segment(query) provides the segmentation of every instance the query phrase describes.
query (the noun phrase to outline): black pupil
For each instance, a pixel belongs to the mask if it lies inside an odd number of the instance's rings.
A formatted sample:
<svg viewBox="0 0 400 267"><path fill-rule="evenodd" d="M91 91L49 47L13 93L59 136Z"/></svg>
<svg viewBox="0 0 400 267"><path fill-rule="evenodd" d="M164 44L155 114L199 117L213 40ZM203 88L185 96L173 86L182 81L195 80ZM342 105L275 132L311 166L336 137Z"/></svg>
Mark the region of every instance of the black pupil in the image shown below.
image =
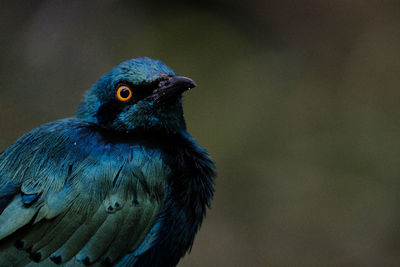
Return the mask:
<svg viewBox="0 0 400 267"><path fill-rule="evenodd" d="M129 89L125 88L120 91L120 96L125 99L126 98L128 98L130 94L130 93Z"/></svg>

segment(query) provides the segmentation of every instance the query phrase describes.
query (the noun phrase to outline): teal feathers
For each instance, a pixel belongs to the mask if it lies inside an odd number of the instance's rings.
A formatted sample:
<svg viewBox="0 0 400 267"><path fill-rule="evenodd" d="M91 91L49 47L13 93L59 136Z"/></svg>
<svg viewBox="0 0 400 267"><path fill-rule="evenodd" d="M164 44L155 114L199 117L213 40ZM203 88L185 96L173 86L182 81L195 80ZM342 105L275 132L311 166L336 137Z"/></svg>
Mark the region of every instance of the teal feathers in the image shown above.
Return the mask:
<svg viewBox="0 0 400 267"><path fill-rule="evenodd" d="M82 265L149 266L174 266L190 248L212 198L215 168L207 153L187 134L182 110L181 93L196 85L190 79L179 76L160 61L142 58L124 62L99 80L86 94L76 117L65 119L44 125L23 136L0 155L0 266L29 266L31 261L47 266L52 265L78 266ZM132 91L132 98L122 102L116 95L121 84Z"/></svg>

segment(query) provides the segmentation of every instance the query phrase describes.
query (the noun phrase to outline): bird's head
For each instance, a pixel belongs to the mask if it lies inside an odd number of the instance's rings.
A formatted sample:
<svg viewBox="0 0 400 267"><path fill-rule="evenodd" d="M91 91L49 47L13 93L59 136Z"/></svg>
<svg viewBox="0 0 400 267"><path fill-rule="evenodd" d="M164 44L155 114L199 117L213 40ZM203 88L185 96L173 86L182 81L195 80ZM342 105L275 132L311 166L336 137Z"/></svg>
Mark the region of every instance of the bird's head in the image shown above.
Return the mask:
<svg viewBox="0 0 400 267"><path fill-rule="evenodd" d="M94 123L105 129L121 132L128 132L137 129L145 130L152 129L165 130L169 132L179 131L186 128L183 116L182 103L182 93L187 90L196 86L195 82L188 78L182 76L178 76L173 70L160 61L147 58L137 58L123 62L114 68L107 74L100 78L98 82L87 92L77 113L77 117Z"/></svg>

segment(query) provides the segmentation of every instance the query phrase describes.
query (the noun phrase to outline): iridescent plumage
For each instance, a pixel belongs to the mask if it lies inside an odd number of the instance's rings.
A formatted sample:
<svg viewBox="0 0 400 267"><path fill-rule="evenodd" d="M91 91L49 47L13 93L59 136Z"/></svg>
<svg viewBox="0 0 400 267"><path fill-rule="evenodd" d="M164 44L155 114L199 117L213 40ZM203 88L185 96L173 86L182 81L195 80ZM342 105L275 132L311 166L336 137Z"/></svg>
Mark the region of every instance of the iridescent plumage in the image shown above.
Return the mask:
<svg viewBox="0 0 400 267"><path fill-rule="evenodd" d="M61 120L41 126L22 137L0 155L0 266L32 266L32 261L44 266L59 264L69 266L91 265L96 266L175 266L179 260L190 248L212 198L215 173L214 165L205 150L200 147L186 131L182 108L181 93L196 85L190 79L179 76L160 61L147 58L139 58L124 62L102 77L86 94L76 117ZM122 84L131 87L133 96L127 103L123 103L115 96L117 88Z"/></svg>

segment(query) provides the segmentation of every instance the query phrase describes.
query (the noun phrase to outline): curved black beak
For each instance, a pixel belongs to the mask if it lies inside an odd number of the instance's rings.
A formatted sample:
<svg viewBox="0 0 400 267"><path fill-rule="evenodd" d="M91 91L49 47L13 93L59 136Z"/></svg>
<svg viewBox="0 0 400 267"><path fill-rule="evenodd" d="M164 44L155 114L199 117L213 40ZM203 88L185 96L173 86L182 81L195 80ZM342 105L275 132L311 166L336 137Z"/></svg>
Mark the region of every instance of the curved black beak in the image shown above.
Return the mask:
<svg viewBox="0 0 400 267"><path fill-rule="evenodd" d="M160 82L158 86L160 88L162 88L168 91L175 90L183 92L192 88L196 87L197 85L192 79L182 76L173 76L161 81Z"/></svg>
<svg viewBox="0 0 400 267"><path fill-rule="evenodd" d="M160 101L174 96L178 96L182 94L184 92L193 88L197 86L197 85L192 79L182 76L171 76L161 80L158 84L158 86L153 92L152 98L157 102L161 102Z"/></svg>
<svg viewBox="0 0 400 267"><path fill-rule="evenodd" d="M184 88L188 90L193 88L197 86L196 82L191 79L187 77L181 76L175 76L169 78L169 82L170 82L172 86L177 87Z"/></svg>

